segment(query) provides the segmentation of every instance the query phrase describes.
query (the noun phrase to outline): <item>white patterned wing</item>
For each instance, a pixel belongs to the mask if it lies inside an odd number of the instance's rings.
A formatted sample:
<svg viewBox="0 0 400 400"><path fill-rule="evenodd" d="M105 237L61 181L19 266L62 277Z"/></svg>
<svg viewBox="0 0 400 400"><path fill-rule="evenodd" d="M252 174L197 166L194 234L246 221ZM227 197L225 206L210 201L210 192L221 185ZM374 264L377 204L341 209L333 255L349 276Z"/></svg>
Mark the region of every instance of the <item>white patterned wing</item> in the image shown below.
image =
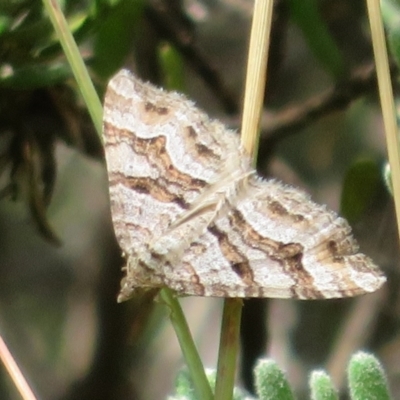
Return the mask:
<svg viewBox="0 0 400 400"><path fill-rule="evenodd" d="M128 260L127 275L128 282L126 297L131 287L140 286L149 287L160 285L159 270L163 268L157 253L160 247L158 238L163 238L164 254L169 247L181 250L203 231L209 220L202 218L194 219L195 223L186 224L186 231L176 230L169 234L171 226L192 219L193 215L202 215L216 209L226 186L250 167L249 159L240 150L238 136L224 127L220 122L211 120L181 94L167 92L143 82L123 69L110 81L104 101L104 137L113 224L118 242Z"/></svg>
<svg viewBox="0 0 400 400"><path fill-rule="evenodd" d="M166 282L179 293L209 296L236 297L267 297L308 299L349 297L375 291L385 282L385 277L367 256L358 252L358 247L351 233L351 229L346 221L324 207L311 201L307 195L301 191L272 180L266 181L254 177L249 180L246 195L224 215L216 219L202 236L187 249L179 266L166 265Z"/></svg>

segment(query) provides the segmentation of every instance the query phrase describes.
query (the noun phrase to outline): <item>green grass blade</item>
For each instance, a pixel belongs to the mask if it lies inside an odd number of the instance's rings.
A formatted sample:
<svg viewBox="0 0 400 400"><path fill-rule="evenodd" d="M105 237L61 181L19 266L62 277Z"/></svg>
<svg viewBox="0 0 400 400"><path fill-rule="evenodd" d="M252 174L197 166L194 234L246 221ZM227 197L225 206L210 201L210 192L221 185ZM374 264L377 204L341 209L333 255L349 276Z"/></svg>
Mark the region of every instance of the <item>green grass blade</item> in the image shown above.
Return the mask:
<svg viewBox="0 0 400 400"><path fill-rule="evenodd" d="M56 32L72 70L90 114L99 137L102 138L102 106L81 56L78 48L69 28L62 11L59 6L57 1L43 0L44 5Z"/></svg>
<svg viewBox="0 0 400 400"><path fill-rule="evenodd" d="M181 307L178 300L173 292L169 289L165 288L160 291L161 300L170 308L170 319L176 333L182 352L190 373L198 400L213 400L214 396L213 395L203 366L192 337Z"/></svg>

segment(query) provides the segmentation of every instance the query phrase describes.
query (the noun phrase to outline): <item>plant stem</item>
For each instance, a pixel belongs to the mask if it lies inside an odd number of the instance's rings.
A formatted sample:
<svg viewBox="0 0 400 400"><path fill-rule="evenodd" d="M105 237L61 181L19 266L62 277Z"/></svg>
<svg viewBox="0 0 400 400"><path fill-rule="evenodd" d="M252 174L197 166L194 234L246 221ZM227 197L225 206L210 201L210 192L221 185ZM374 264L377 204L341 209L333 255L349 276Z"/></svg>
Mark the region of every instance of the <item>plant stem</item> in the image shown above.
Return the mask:
<svg viewBox="0 0 400 400"><path fill-rule="evenodd" d="M243 146L254 160L258 142L258 132L263 102L265 85L271 23L272 19L273 0L256 0L254 7L248 58L241 136L241 141ZM225 300L224 304L216 382L215 398L219 400L232 400L239 342L240 326L242 307L242 299L231 298Z"/></svg>
<svg viewBox="0 0 400 400"><path fill-rule="evenodd" d="M160 296L162 300L170 309L170 319L177 336L183 355L191 375L197 398L203 400L213 400L214 398L204 370L202 362L198 353L178 299L170 289L166 288L160 291Z"/></svg>
<svg viewBox="0 0 400 400"><path fill-rule="evenodd" d="M72 35L66 20L61 9L60 8L57 0L42 0L47 11L54 28L59 38L62 47L69 63L87 107L97 132L102 141L102 106L81 56L77 45Z"/></svg>
<svg viewBox="0 0 400 400"><path fill-rule="evenodd" d="M388 157L391 169L393 190L398 228L400 238L400 154L397 123L393 92L391 83L389 63L383 26L380 5L380 0L367 0L367 3L375 61L377 73L379 91L387 144Z"/></svg>
<svg viewBox="0 0 400 400"><path fill-rule="evenodd" d="M263 103L265 89L268 54L272 16L273 4L273 0L256 0L254 5L253 18L250 39L247 67L245 90L243 114L241 130L241 141L243 146L251 157L256 160L255 155L257 151L258 139L258 133Z"/></svg>
<svg viewBox="0 0 400 400"><path fill-rule="evenodd" d="M242 304L243 305L242 299L234 298L224 300L224 307L221 328L220 347L218 359L217 374L215 390L215 399L222 400L228 400L232 399L233 393L236 367L237 357L239 346L239 339Z"/></svg>

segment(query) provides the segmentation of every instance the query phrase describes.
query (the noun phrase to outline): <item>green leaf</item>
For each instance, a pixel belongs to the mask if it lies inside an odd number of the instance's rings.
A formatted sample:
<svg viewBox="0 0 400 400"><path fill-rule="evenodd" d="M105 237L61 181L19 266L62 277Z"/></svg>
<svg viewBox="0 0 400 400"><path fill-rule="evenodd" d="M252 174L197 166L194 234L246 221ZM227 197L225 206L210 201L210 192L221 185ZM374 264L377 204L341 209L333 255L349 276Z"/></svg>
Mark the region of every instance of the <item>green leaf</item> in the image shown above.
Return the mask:
<svg viewBox="0 0 400 400"><path fill-rule="evenodd" d="M400 65L400 3L392 0L382 0L381 5L382 15L384 24L387 31L387 37L390 51L392 55L398 66Z"/></svg>
<svg viewBox="0 0 400 400"><path fill-rule="evenodd" d="M72 72L68 64L64 63L60 64L45 65L37 64L29 65L23 67L14 69L7 75L5 68L2 72L0 79L0 87L17 89L22 90L29 90L54 85L64 81L72 76Z"/></svg>
<svg viewBox="0 0 400 400"><path fill-rule="evenodd" d="M268 359L264 360L260 360L254 369L256 390L260 400L293 400L294 398L288 382L283 372L279 368L275 361Z"/></svg>
<svg viewBox="0 0 400 400"><path fill-rule="evenodd" d="M372 355L360 351L359 353L355 354L350 361L348 369L348 376L351 399L354 400L390 400L390 396L384 371L378 360Z"/></svg>
<svg viewBox="0 0 400 400"><path fill-rule="evenodd" d="M0 47L3 51L1 61L1 63L20 65L25 62L37 61L39 49L51 43L54 39L54 35L52 27L47 17L43 13L43 6L38 1L37 4L23 7L19 12L8 16L10 23L3 25L0 37ZM1 18L5 18L4 13Z"/></svg>
<svg viewBox="0 0 400 400"><path fill-rule="evenodd" d="M325 371L313 371L310 378L311 400L338 400L339 398L336 390L334 387L329 375L327 375Z"/></svg>
<svg viewBox="0 0 400 400"><path fill-rule="evenodd" d="M7 32L11 26L12 22L12 19L6 16L2 15L0 15L0 36L5 32Z"/></svg>
<svg viewBox="0 0 400 400"><path fill-rule="evenodd" d="M158 52L158 56L163 74L164 78L163 85L167 90L174 90L180 92L185 92L184 73L183 63L182 58L179 52L172 46L168 43L165 43L161 45Z"/></svg>
<svg viewBox="0 0 400 400"><path fill-rule="evenodd" d="M96 37L94 47L94 59L91 67L102 77L108 77L117 71L122 65L133 44L133 40L140 16L142 15L143 4L143 0L121 0L115 7L110 9L109 13Z"/></svg>
<svg viewBox="0 0 400 400"><path fill-rule="evenodd" d="M343 186L341 200L341 213L351 224L358 220L371 204L377 192L379 185L381 172L380 169L375 161L371 159L359 159L351 166L346 175Z"/></svg>
<svg viewBox="0 0 400 400"><path fill-rule="evenodd" d="M292 18L302 31L306 41L315 56L324 67L333 77L338 78L342 76L345 69L345 65L340 51L320 15L318 8L319 0L288 0Z"/></svg>

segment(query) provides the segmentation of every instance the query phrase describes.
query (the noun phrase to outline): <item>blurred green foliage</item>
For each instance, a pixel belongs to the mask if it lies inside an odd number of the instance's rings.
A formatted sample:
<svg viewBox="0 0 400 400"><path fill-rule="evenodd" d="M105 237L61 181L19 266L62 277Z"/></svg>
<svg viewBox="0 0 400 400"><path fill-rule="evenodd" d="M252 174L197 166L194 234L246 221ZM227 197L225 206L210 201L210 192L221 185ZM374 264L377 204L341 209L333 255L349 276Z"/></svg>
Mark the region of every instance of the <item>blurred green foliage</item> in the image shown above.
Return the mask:
<svg viewBox="0 0 400 400"><path fill-rule="evenodd" d="M399 67L400 65L400 2L393 0L382 0L381 3L382 15L385 26L387 33L387 38L391 55Z"/></svg>
<svg viewBox="0 0 400 400"><path fill-rule="evenodd" d="M350 167L347 172L343 183L340 210L342 215L351 223L357 222L363 214L373 203L380 187L382 180L382 173L376 161L372 159L365 158L356 160Z"/></svg>
<svg viewBox="0 0 400 400"><path fill-rule="evenodd" d="M321 15L319 9L319 2L316 0L304 0L300 2L296 0L289 0L289 5L292 18L300 28L311 50L317 59L334 78L339 78L343 76L345 72L345 64L341 52Z"/></svg>
<svg viewBox="0 0 400 400"><path fill-rule="evenodd" d="M70 69L64 58L61 47L43 7L40 1L22 0L18 1L0 1L0 87L5 87L21 89L29 89L38 88L64 82L71 77ZM82 55L90 69L100 77L107 78L121 66L131 48L132 44L130 40L139 26L138 22L143 9L143 0L113 0L82 1L66 0L60 3L74 37L78 44L90 51L82 51Z"/></svg>

